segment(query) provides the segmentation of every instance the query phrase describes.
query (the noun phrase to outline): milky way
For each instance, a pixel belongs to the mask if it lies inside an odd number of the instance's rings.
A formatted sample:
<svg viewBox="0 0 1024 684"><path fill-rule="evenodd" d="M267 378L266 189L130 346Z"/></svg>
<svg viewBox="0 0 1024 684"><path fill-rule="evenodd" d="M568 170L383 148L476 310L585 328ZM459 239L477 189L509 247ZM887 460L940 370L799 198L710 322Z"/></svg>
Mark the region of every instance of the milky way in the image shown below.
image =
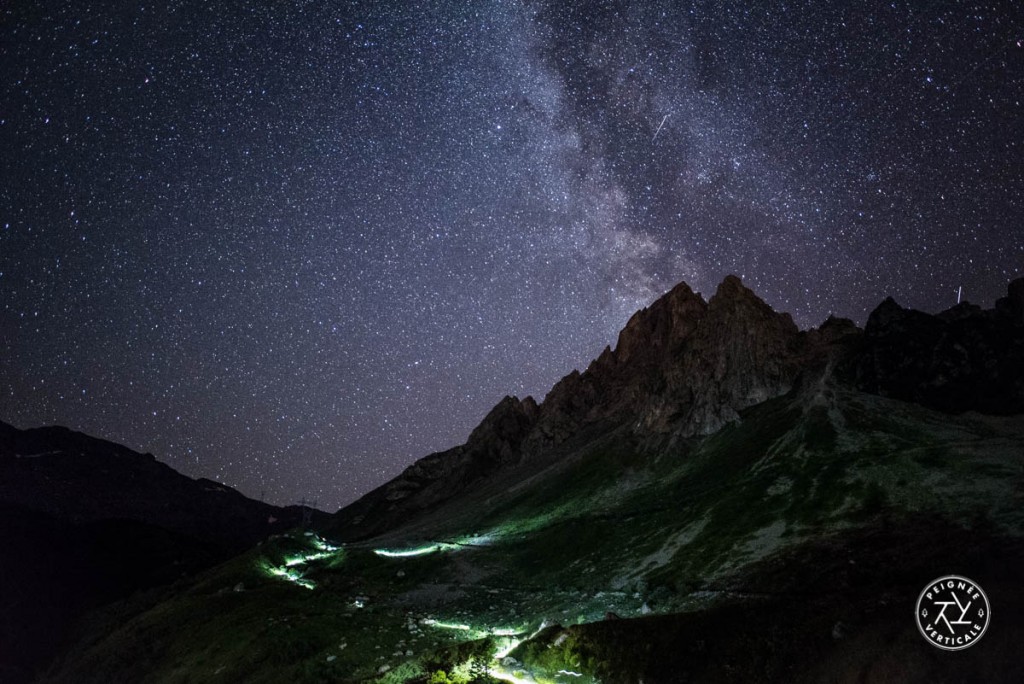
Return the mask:
<svg viewBox="0 0 1024 684"><path fill-rule="evenodd" d="M807 327L834 313L861 321L885 295L930 312L952 305L961 286L966 299L989 306L1024 265L1024 22L1012 4L869 2L851 2L681 3L254 3L215 8L199 2L3 8L0 17L0 418L22 427L59 423L154 453L188 475L211 477L276 503L311 498L332 509L393 476L419 456L457 444L504 394L542 396L558 378L597 355L633 312L682 279L707 295L730 272Z"/></svg>

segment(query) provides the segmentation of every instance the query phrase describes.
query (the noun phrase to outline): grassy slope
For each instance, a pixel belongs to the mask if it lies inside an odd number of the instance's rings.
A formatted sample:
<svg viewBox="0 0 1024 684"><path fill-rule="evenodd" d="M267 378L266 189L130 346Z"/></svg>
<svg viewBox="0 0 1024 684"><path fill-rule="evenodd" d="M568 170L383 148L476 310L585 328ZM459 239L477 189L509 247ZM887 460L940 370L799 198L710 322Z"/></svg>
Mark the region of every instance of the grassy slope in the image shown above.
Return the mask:
<svg viewBox="0 0 1024 684"><path fill-rule="evenodd" d="M378 543L391 549L439 540L475 543L472 534L483 535L488 544L411 558L383 558L372 553L373 544L357 544L303 567L317 587L309 591L260 570L310 546L310 538L277 539L200 577L199 581L123 603L84 628L83 639L52 674L52 681L339 681L383 677L397 682L465 662L474 648L484 655L504 640L485 633L500 627L532 632L544 620L563 625L584 624L540 659L523 647L513 655L529 660L539 681L567 681L556 670L579 668L610 681L626 674L609 669L627 629L644 634L646 620L601 622L608 611L624 617L678 612L713 621L736 602L793 589L779 577L809 581L799 569L831 556L808 551L834 545L829 554L842 555L866 529L917 529L931 543L964 529L985 548L1019 536L1024 528L1024 420L1018 418L951 417L876 397L822 388L815 394L769 401L745 413L743 421L701 441L674 445L639 445L621 431L611 432L520 487L499 482ZM897 550L907 543L890 539L872 546L882 583L909 562ZM657 651L637 666L658 682ZM421 623L426 618L472 627L468 631ZM930 555L935 574L954 571ZM824 608L843 603L831 601L821 607L822 620L839 620Z"/></svg>

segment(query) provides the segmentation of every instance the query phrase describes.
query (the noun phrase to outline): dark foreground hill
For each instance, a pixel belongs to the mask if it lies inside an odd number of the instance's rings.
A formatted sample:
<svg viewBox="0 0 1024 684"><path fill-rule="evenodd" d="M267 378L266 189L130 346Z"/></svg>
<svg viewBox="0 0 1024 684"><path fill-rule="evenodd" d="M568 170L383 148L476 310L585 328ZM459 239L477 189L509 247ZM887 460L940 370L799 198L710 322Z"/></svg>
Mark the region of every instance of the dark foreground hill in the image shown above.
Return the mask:
<svg viewBox="0 0 1024 684"><path fill-rule="evenodd" d="M174 582L240 553L272 533L300 525L303 513L298 507L280 508L249 499L232 489L209 480L195 480L181 475L149 454L139 454L123 446L57 427L22 430L0 422L0 577L0 682L27 681L33 668L50 657L75 618L88 610L141 589Z"/></svg>
<svg viewBox="0 0 1024 684"><path fill-rule="evenodd" d="M730 277L708 301L682 284L630 320L613 349L607 349L585 371L568 374L542 401L503 399L461 447L423 458L399 477L334 515L323 538L299 533L274 539L184 583L138 596L95 613L43 682L207 681L556 682L1020 682L1024 600L1018 579L1024 572L1024 384L1017 352L1024 339L1024 281L1017 281L992 311L963 306L933 317L883 302L863 330L840 318L803 332ZM994 617L983 641L952 655L925 642L914 621L916 595L935 577L963 573L987 589Z"/></svg>

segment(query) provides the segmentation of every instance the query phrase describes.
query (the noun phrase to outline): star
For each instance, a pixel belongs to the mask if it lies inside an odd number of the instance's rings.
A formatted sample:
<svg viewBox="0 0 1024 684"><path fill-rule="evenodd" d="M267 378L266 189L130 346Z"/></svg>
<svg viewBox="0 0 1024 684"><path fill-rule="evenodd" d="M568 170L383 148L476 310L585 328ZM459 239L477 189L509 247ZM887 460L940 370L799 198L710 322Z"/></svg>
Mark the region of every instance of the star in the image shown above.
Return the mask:
<svg viewBox="0 0 1024 684"><path fill-rule="evenodd" d="M270 13L254 1L214 12L197 0L185 0L156 10L55 5L44 17L27 3L12 9L0 28L0 291L0 418L23 427L58 423L150 452L187 474L215 478L279 504L317 498L326 507L339 507L392 477L423 455L459 444L496 402L509 393L542 397L560 377L590 364L635 311L683 280L707 296L727 273L737 273L769 303L809 328L834 313L860 322L885 295L929 312L966 300L989 306L1024 264L1024 167L1019 163L1024 77L1012 3L996 3L982 14L958 3L921 7L867 0L854 15L834 3L815 3L796 13L773 1L740 11L725 2L694 8L487 0L472 9L403 3L333 6L290 2Z"/></svg>

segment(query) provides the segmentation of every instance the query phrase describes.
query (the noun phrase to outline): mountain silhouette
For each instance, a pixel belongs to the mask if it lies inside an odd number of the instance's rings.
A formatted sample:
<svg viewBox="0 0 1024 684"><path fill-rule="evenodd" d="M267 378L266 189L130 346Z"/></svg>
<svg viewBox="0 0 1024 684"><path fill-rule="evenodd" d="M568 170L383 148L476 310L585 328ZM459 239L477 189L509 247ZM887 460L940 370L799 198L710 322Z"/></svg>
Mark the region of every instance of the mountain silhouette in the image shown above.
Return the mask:
<svg viewBox="0 0 1024 684"><path fill-rule="evenodd" d="M300 507L277 507L249 499L233 489L210 480L188 478L147 454L140 454L123 446L56 426L24 430L0 422L0 549L0 607L0 681L25 681L36 664L50 656L80 614L141 589L167 584L212 566L246 550L269 535L293 528L304 520Z"/></svg>
<svg viewBox="0 0 1024 684"><path fill-rule="evenodd" d="M950 657L921 638L913 606L923 587L944 574L963 574L985 588L997 616L1024 611L1019 577L1024 568L1024 280L1017 280L990 311L966 303L935 315L905 309L888 298L871 313L864 329L835 316L803 331L730 275L707 300L682 283L630 319L616 341L586 368L561 378L541 401L505 396L460 446L422 458L396 478L307 529L269 533L260 507L213 483L185 479L146 456L60 430L29 435L7 428L1 462L13 485L0 489L5 501L61 521L77 530L111 510L131 511L137 524L243 551L213 568L198 562L180 579L94 610L40 682L170 681L378 681L382 682L555 681L617 682L1019 681L1020 621L995 619L979 645ZM238 538L209 522L217 501L221 519L240 521ZM130 544L139 547L161 537L141 531ZM26 540L23 553L46 556Z"/></svg>

